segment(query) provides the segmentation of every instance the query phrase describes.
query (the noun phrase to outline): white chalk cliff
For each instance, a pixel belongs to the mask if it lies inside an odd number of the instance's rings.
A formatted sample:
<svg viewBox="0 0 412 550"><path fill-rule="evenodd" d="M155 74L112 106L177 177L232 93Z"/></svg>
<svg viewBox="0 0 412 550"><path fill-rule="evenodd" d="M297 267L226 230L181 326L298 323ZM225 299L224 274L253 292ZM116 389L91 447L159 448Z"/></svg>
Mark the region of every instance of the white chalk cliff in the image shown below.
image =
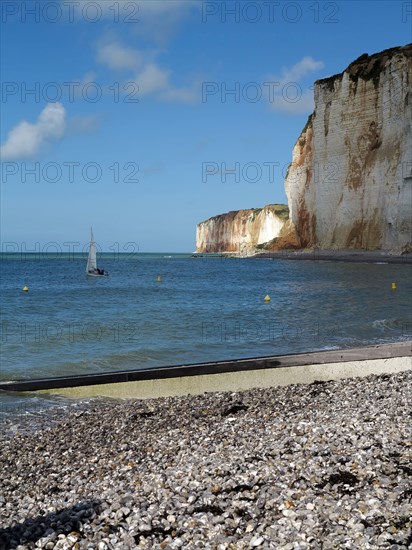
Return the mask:
<svg viewBox="0 0 412 550"><path fill-rule="evenodd" d="M221 252L241 254L248 254L255 251L256 246L267 242L279 236L285 222L288 218L288 208L284 205L268 205L263 208L234 211L213 217L197 225L196 246L196 252Z"/></svg>
<svg viewBox="0 0 412 550"><path fill-rule="evenodd" d="M371 55L364 54L351 64L341 73L314 83L315 108L293 149L292 160L285 181L290 220L284 215L279 217L270 205L260 210L243 210L214 217L198 225L196 245L198 252L235 252L270 241L269 249L281 248L293 243L301 248L342 249L352 248L389 251L396 254L412 250L412 44Z"/></svg>
<svg viewBox="0 0 412 550"><path fill-rule="evenodd" d="M294 148L292 162L285 181L291 220L295 226L301 247L319 246L324 249L360 248L388 250L397 253L411 249L412 235L412 96L411 92L412 74L412 44L369 56L365 54L355 61L342 73L315 83L315 109Z"/></svg>

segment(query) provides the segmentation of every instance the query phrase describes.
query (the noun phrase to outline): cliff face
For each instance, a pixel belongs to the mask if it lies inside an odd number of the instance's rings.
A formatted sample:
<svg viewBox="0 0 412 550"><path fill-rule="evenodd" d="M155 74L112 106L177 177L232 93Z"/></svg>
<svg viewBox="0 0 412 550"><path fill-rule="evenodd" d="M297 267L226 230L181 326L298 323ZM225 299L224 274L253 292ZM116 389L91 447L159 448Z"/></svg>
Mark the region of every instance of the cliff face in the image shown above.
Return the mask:
<svg viewBox="0 0 412 550"><path fill-rule="evenodd" d="M318 246L322 248L357 248L390 250L397 253L411 248L412 228L412 136L411 132L412 116L412 44L369 56L365 54L354 62L342 73L315 83L315 111L310 117L293 150L292 161L285 183L291 219L302 247Z"/></svg>
<svg viewBox="0 0 412 550"><path fill-rule="evenodd" d="M197 252L250 252L258 245L272 240L268 249L274 250L288 246L306 248L316 246L322 249L344 249L349 248L380 249L398 253L412 250L412 91L412 44L371 55L363 54L343 72L315 83L315 108L293 149L292 160L285 182L285 188L288 199L290 220L278 215L274 209L277 205L270 205L262 209L237 211L217 216L199 224L197 228Z"/></svg>
<svg viewBox="0 0 412 550"><path fill-rule="evenodd" d="M242 254L248 254L254 251L256 246L278 237L288 217L288 208L284 205L268 205L263 208L234 211L213 217L197 225L196 246L196 252L202 253L215 252L228 252Z"/></svg>

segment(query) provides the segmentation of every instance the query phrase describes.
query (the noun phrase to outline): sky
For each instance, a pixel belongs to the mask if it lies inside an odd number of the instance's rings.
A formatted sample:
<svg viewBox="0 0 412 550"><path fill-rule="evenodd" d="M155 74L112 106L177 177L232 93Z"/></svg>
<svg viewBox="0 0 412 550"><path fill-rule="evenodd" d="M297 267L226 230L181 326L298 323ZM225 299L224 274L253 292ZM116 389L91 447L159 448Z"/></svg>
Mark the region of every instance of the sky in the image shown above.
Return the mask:
<svg viewBox="0 0 412 550"><path fill-rule="evenodd" d="M339 73L363 53L372 53L412 42L412 1L273 1L127 0L27 1L1 0L1 242L3 251L82 251L87 244L91 225L101 250L129 251L132 242L136 252L191 252L195 249L196 223L228 211L287 202L284 187L284 176L291 159L292 149L313 108L313 81Z"/></svg>

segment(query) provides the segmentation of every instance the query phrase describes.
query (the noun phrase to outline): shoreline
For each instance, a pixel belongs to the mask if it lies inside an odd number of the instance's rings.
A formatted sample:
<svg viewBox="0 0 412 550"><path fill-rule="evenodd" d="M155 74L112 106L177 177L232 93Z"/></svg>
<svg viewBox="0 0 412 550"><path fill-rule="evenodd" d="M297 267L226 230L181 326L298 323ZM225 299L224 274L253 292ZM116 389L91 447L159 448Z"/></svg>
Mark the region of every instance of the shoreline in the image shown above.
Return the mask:
<svg viewBox="0 0 412 550"><path fill-rule="evenodd" d="M350 250L327 250L313 249L311 250L301 249L299 250L286 250L274 252L268 252L255 255L256 258L270 258L275 259L325 261L356 263L378 263L403 264L412 265L412 253L408 253L400 255L393 255L386 251Z"/></svg>
<svg viewBox="0 0 412 550"><path fill-rule="evenodd" d="M102 373L5 382L0 384L0 390L7 392L38 392L38 394L57 394L72 398L83 398L101 396L116 398L135 398L144 399L201 394L206 392L229 391L242 391L255 388L266 388L301 383L311 384L316 380L327 381L374 374L394 373L412 369L412 341L399 342L352 348L263 357L258 357L188 365L172 365L168 367Z"/></svg>
<svg viewBox="0 0 412 550"><path fill-rule="evenodd" d="M191 257L203 259L214 258L264 259L282 260L323 261L357 263L378 263L399 264L412 265L412 253L408 253L397 255L392 254L388 251L379 251L347 249L332 250L314 249L287 249L276 251L256 252L255 249L249 253L242 253L230 251L216 252L211 253L199 252L192 253Z"/></svg>
<svg viewBox="0 0 412 550"><path fill-rule="evenodd" d="M392 254L388 251L379 251L346 249L332 250L326 250L315 248L309 249L287 249L276 251L269 251L255 252L243 255L239 253L233 252L205 253L194 253L191 257L208 258L218 257L225 258L239 258L291 260L344 262L353 263L371 263L412 264L412 253L408 253L397 255Z"/></svg>

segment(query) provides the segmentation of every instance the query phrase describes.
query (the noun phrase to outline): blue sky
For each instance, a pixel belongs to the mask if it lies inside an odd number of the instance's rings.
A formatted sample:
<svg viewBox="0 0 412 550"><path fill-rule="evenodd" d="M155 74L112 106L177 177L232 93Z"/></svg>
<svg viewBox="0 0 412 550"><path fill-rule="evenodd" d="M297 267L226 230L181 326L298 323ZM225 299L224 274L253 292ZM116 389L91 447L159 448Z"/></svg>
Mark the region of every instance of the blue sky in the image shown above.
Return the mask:
<svg viewBox="0 0 412 550"><path fill-rule="evenodd" d="M119 0L18 2L5 0L1 3L2 30L1 47L1 149L2 159L1 198L1 239L4 249L39 249L54 241L66 252L68 242L78 242L77 251L87 242L90 224L101 247L107 250L114 244L136 243L140 251L194 251L196 223L226 211L286 202L283 179L294 144L312 109L313 81L340 72L363 53L373 53L412 41L412 2L280 2L203 2L195 0Z"/></svg>

